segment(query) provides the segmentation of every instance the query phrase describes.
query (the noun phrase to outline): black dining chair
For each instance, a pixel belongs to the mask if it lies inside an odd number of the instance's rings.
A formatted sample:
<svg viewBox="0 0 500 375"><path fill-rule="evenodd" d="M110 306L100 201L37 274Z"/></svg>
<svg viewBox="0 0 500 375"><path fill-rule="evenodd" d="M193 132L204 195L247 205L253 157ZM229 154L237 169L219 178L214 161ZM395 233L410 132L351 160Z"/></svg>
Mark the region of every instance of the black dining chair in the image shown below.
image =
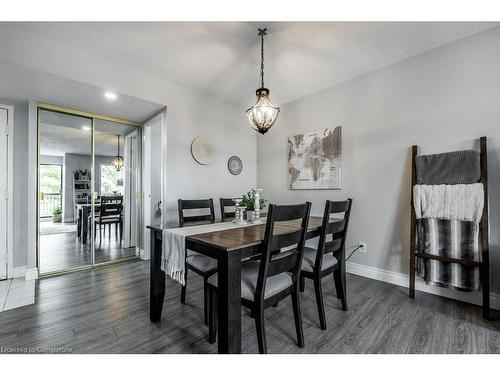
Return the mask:
<svg viewBox="0 0 500 375"><path fill-rule="evenodd" d="M235 208L236 206L235 201L234 203L233 198L220 198L220 202L221 216L222 220L233 218L235 217L235 211L226 211L226 207L231 207Z"/></svg>
<svg viewBox="0 0 500 375"><path fill-rule="evenodd" d="M299 278L309 218L311 203L307 202L304 204L280 206L270 204L268 214L264 237L261 247L262 251L260 260L241 263L241 304L251 310L256 323L259 353L267 353L267 349L264 320L264 310L291 295L298 345L300 347L304 347L304 339L300 309L299 292ZM214 344L217 330L217 305L216 301L217 285L217 273L209 278L209 341Z"/></svg>
<svg viewBox="0 0 500 375"><path fill-rule="evenodd" d="M343 310L347 312L346 277L345 254L345 245L349 221L352 205L352 198L345 201L326 201L325 209L322 224L319 240L318 248L305 247L300 280L300 291L303 292L305 288L305 278L313 280L320 325L323 330L327 330L323 299L321 279L333 273L337 297L341 300ZM331 219L331 214L343 214L343 218L335 218Z"/></svg>
<svg viewBox="0 0 500 375"><path fill-rule="evenodd" d="M185 304L187 284L188 280L188 269L203 277L204 283L204 315L205 325L208 325L208 289L207 279L217 271L217 260L201 254L193 252L186 248L185 273L185 283L182 287L181 292L181 303ZM210 199L196 200L178 200L179 225L183 226L187 224L194 224L209 221L215 221L215 216L213 200L211 197ZM198 213L194 215L187 216L184 211L186 210L208 210L208 214L202 214Z"/></svg>
<svg viewBox="0 0 500 375"><path fill-rule="evenodd" d="M118 228L119 226L120 238L120 244L122 240L123 226L123 197L119 197L113 197L113 199L105 199L105 197L101 197L101 203L99 213L99 215L94 218L94 239L97 234L96 231L98 225L99 227L99 247L101 246L102 238L102 228L108 226L108 236L111 232L111 225L115 224L116 232L115 234L118 238Z"/></svg>

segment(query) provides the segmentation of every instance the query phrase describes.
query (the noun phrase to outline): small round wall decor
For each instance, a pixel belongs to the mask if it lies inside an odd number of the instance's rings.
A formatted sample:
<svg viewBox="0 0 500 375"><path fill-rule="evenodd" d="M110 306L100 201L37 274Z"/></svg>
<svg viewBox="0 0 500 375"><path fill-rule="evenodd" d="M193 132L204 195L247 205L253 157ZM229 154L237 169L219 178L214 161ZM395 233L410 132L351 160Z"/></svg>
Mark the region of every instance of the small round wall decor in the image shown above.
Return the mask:
<svg viewBox="0 0 500 375"><path fill-rule="evenodd" d="M240 174L243 168L243 166L242 162L240 158L236 156L231 156L228 161L228 168L231 174L236 175Z"/></svg>
<svg viewBox="0 0 500 375"><path fill-rule="evenodd" d="M191 152L194 159L199 163L203 165L208 165L214 160L215 156L215 147L211 139L207 137L201 136L196 138L192 141L191 148Z"/></svg>

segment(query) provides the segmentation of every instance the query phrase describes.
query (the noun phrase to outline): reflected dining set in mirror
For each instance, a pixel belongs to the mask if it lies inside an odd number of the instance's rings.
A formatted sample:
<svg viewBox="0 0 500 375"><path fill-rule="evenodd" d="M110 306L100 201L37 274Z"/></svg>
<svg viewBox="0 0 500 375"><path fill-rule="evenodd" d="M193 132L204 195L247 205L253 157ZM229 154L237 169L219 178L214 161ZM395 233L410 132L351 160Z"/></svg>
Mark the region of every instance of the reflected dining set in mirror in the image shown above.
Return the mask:
<svg viewBox="0 0 500 375"><path fill-rule="evenodd" d="M107 226L109 236L111 232L111 225L115 225L115 234L120 236L119 240L122 241L123 229L123 215L124 211L123 206L123 195L104 195L97 198L94 205L95 209L93 222L94 234L95 239L97 236L97 232L99 232L99 244L101 244L103 232L106 233L106 228ZM75 209L77 213L77 236L84 245L87 241L87 238L90 234L89 228L92 224L92 214L91 210L92 204L90 203L75 203Z"/></svg>
<svg viewBox="0 0 500 375"><path fill-rule="evenodd" d="M182 285L181 303L185 303L188 292L188 270L203 278L204 309L204 322L207 327L207 340L211 343L217 343L219 353L241 353L242 346L241 306L248 310L255 322L259 352L268 353L264 314L265 309L290 301L290 308L293 313L297 345L302 348L308 343L302 327L301 306L301 294L304 290L306 278L313 280L320 326L323 331L327 329L321 286L321 280L331 274L335 283L336 296L341 302L342 310L347 311L345 244L353 199L342 201L326 201L322 217L311 215L311 202L283 205L270 204L266 214L244 215L244 199L220 198L221 218L216 218L213 199L178 200L179 225L149 226L151 238L150 284L150 320L155 323L161 320L166 291L166 276ZM316 239L317 246L306 245L306 241ZM259 204L250 206L251 211L258 211Z"/></svg>

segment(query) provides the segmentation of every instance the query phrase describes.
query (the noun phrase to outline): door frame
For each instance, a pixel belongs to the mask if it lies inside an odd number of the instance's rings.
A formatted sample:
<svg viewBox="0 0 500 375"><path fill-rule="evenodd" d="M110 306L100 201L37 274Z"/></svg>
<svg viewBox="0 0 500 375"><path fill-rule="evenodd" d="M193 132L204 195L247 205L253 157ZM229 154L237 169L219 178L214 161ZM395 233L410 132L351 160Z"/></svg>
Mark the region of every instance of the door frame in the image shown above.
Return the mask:
<svg viewBox="0 0 500 375"><path fill-rule="evenodd" d="M35 198L33 202L36 221L35 231L36 251L36 268L38 277L47 277L70 273L93 268L107 266L111 264L119 263L133 259L137 259L137 256L133 256L115 260L98 263L95 263L95 250L92 244L91 264L58 271L54 271L42 273L40 270L40 253L39 248L40 238L39 223L40 219L39 204L39 186L40 148L40 111L42 110L87 118L92 121L91 142L91 175L95 177L95 170L96 166L94 153L95 145L95 139L94 135L95 129L95 120L102 120L118 124L134 126L140 128L144 127L142 123L111 116L94 113L43 102L37 102L35 119L36 123L36 145L35 164L31 166L36 170L34 182ZM93 177L91 181L93 195L92 193L91 197L92 207L94 207L94 203L96 188L96 181ZM92 215L94 215L94 208L92 208ZM141 156L141 165L142 163L142 154ZM141 214L143 209L140 209Z"/></svg>
<svg viewBox="0 0 500 375"><path fill-rule="evenodd" d="M7 252L6 257L7 264L6 277L8 279L14 277L13 257L13 237L14 230L13 219L14 208L13 201L13 175L14 165L13 163L14 159L13 155L14 149L14 118L15 114L13 105L5 105L0 103L0 108L7 110L7 134L4 133L0 136L6 136L7 140L7 148L6 152L7 158L7 199L6 236L7 236L6 240L7 244L6 249Z"/></svg>
<svg viewBox="0 0 500 375"><path fill-rule="evenodd" d="M159 112L144 122L143 131L143 154L142 158L143 162L143 203L143 233L147 233L146 227L151 224L152 208L152 203L150 198L145 195L151 191L151 177L150 158L146 156L150 148L150 130L151 132L150 123L153 121L159 119L160 121L161 133L161 151L160 155L162 162L161 161L160 182L160 197L161 203L160 207L161 211L161 223L164 224L166 208L165 180L166 172L166 143L167 125L166 120L167 110L166 107ZM149 260L151 255L150 242L150 236L144 234L143 239L143 249L141 250L140 257L143 260Z"/></svg>

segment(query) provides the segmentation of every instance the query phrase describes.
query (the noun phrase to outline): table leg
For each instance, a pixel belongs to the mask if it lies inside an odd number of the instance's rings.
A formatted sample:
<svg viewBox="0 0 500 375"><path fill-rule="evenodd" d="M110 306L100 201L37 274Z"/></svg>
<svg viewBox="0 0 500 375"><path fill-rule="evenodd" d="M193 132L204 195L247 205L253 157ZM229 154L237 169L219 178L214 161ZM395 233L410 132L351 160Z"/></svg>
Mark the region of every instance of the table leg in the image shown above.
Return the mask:
<svg viewBox="0 0 500 375"><path fill-rule="evenodd" d="M218 353L241 353L241 254L237 251L228 251L218 259L218 334Z"/></svg>
<svg viewBox="0 0 500 375"><path fill-rule="evenodd" d="M82 207L82 211L81 209L82 215L81 219L82 233L82 237L81 235L82 242L84 245L87 241L88 227L88 211L87 207Z"/></svg>
<svg viewBox="0 0 500 375"><path fill-rule="evenodd" d="M81 238L81 230L82 216L81 207L74 207L78 210L77 215L77 237Z"/></svg>
<svg viewBox="0 0 500 375"><path fill-rule="evenodd" d="M151 239L150 278L150 321L153 322L159 321L161 318L165 292L165 274L161 267L162 241L160 233L158 238L155 231L151 230Z"/></svg>

